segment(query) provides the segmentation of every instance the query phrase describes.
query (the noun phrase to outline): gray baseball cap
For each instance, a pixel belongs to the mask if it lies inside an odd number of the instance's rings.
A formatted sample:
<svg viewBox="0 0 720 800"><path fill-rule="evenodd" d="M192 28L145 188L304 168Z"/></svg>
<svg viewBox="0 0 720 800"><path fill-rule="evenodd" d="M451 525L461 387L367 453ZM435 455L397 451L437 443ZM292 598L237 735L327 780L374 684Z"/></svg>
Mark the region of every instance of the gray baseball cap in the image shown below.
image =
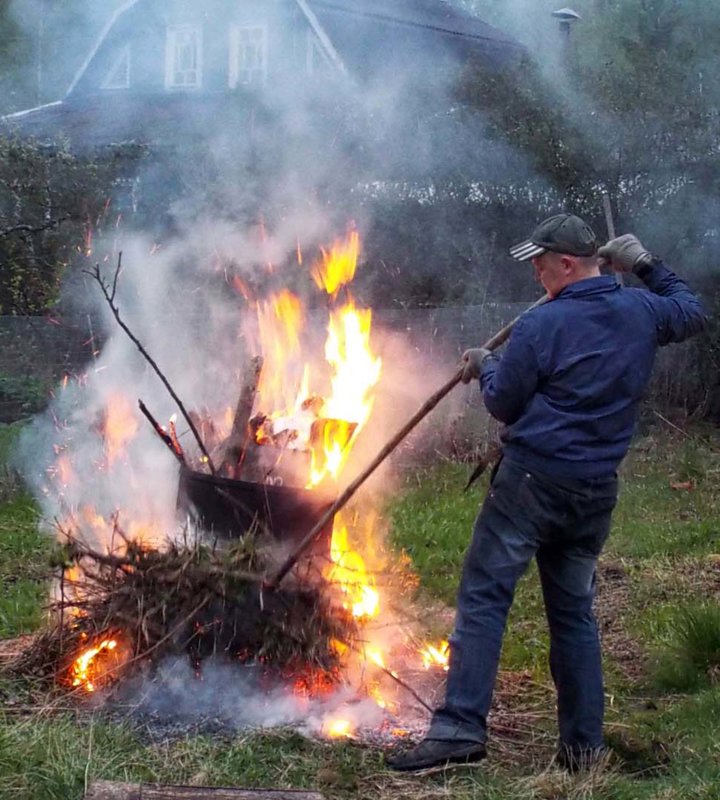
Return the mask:
<svg viewBox="0 0 720 800"><path fill-rule="evenodd" d="M548 251L582 257L590 257L596 254L598 244L597 237L590 226L580 218L567 213L563 213L550 217L539 224L532 233L529 239L518 244L510 249L510 254L516 261L527 261L539 256Z"/></svg>

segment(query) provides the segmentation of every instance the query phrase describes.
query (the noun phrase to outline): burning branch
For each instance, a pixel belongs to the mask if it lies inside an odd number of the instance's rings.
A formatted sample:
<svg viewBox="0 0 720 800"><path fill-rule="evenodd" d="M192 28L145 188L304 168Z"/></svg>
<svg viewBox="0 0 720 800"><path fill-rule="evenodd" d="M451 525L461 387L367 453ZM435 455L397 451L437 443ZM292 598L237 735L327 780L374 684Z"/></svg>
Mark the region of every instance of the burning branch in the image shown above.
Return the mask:
<svg viewBox="0 0 720 800"><path fill-rule="evenodd" d="M205 657L224 652L231 660L258 665L268 676L284 676L296 669L301 674L318 671L332 684L339 677L338 641L353 647L359 633L352 616L330 601L324 583L294 585L259 602L267 555L252 534L220 551L201 544L170 544L163 550L140 546L118 530L124 550L113 553L102 553L73 538L68 548L73 567L67 572L65 596L55 604L60 623L36 639L30 650L22 654L8 667L16 673L46 675L71 688L81 672L93 686L103 685L103 677L113 677L139 661L155 661L169 654L186 654L199 665Z"/></svg>
<svg viewBox="0 0 720 800"><path fill-rule="evenodd" d="M227 474L231 477L238 477L247 452L251 433L249 425L262 371L264 361L262 357L257 356L252 359L240 393L231 432L223 448L222 462L220 468L221 474Z"/></svg>
<svg viewBox="0 0 720 800"><path fill-rule="evenodd" d="M186 466L186 462L182 450L176 447L175 443L170 435L166 432L149 411L141 399L138 403L140 410L150 423L153 429L158 436L168 448L181 465Z"/></svg>
<svg viewBox="0 0 720 800"><path fill-rule="evenodd" d="M109 288L100 273L100 268L97 264L93 271L86 271L98 284L118 324L135 345L141 354L153 369L176 403L194 436L212 475L216 475L216 470L209 454L191 418L180 399L161 370L137 338L122 319L118 307L115 303L116 290L122 265L122 254L120 252L116 269L113 277L112 288Z"/></svg>

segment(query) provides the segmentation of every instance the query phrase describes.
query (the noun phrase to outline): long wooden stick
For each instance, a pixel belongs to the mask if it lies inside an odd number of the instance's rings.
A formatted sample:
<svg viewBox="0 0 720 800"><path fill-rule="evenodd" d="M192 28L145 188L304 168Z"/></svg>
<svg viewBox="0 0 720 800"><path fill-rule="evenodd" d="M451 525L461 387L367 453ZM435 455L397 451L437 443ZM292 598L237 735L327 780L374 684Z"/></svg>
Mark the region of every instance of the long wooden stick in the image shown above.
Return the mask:
<svg viewBox="0 0 720 800"><path fill-rule="evenodd" d="M604 191L602 195L602 201L609 241L616 238L616 229L612 206L610 196L608 192ZM616 272L615 275L617 283L624 286L624 278L621 272Z"/></svg>
<svg viewBox="0 0 720 800"><path fill-rule="evenodd" d="M272 591L276 588L336 514L347 504L361 486L388 457L415 427L461 382L463 369L460 369L450 380L433 394L413 416L382 449L368 467L353 481L348 486L322 516L282 565L276 574L265 582L265 588ZM509 337L513 328L522 315L519 315L487 341L482 347L491 351L502 345ZM526 312L547 302L550 298L546 295L529 307Z"/></svg>

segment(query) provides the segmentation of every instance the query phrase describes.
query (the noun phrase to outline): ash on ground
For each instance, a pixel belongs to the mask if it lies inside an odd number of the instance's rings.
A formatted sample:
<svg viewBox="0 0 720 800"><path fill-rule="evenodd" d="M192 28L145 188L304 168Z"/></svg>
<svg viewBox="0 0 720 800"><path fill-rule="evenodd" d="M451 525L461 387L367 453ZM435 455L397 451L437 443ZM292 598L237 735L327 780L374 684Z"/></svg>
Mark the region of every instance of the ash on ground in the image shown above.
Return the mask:
<svg viewBox="0 0 720 800"><path fill-rule="evenodd" d="M364 745L387 747L403 739L418 740L428 726L429 713L408 693L398 686L391 702L379 702L349 686L341 685L331 692L314 698L300 693L292 683L269 682L258 668L214 659L203 662L201 670L196 670L186 658L167 658L149 673L137 673L124 679L104 695L103 711L114 719L128 723L153 740L175 739L195 735L232 736L245 732L274 729L290 729L313 739L355 742ZM408 677L416 693L433 703L444 682L444 673L429 671Z"/></svg>

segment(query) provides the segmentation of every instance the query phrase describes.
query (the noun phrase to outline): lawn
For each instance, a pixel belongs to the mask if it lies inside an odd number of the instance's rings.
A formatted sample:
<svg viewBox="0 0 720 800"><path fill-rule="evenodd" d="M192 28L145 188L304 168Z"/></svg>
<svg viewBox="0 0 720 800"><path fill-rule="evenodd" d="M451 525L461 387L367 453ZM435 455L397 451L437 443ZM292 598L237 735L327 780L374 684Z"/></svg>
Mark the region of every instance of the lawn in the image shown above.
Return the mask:
<svg viewBox="0 0 720 800"><path fill-rule="evenodd" d="M81 800L85 783L92 778L277 788L318 788L327 797L525 799L594 798L604 800L720 798L720 611L720 502L715 489L720 468L720 436L709 430L690 439L660 429L638 441L623 468L623 495L615 516L614 530L600 569L598 610L603 632L607 674L608 737L619 757L606 771L573 778L550 766L554 730L551 686L547 669L547 640L536 575L531 569L519 588L504 649L499 694L506 718L523 724L515 736L497 727L489 759L477 768L461 768L426 776L397 776L384 769L380 750L358 744L313 742L289 731L231 736L183 736L155 739L144 730L114 723L100 712L70 710L32 713L26 707L33 688L8 681L0 682L0 798ZM484 487L461 493L469 468L445 463L430 472L408 475L403 491L387 506L393 548L407 552L420 578L417 601L420 606L452 605L464 550ZM49 543L37 529L37 510L6 470L0 488L0 639L32 631L41 621ZM6 457L16 431L0 428L0 456Z"/></svg>

